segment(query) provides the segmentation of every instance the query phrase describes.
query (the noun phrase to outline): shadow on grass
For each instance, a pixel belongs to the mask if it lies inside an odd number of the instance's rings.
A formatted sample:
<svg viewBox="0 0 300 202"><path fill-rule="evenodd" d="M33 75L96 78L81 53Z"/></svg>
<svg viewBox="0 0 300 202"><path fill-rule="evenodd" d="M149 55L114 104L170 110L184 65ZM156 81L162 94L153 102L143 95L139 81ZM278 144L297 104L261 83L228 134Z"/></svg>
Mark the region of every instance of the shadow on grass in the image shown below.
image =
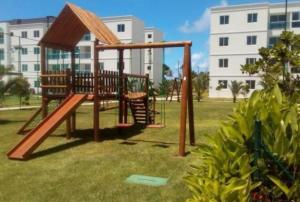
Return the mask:
<svg viewBox="0 0 300 202"><path fill-rule="evenodd" d="M70 142L41 151L32 154L30 158L31 159L37 158L55 153L72 148L78 146L85 144L94 140L93 133L94 133L93 129L86 129L82 130L78 130L74 132L72 136L74 139L74 141ZM110 140L121 139L125 140L129 138L142 133L144 128L146 128L142 125L137 125L127 128L119 129L121 128L109 128L101 129L100 132L100 141ZM58 135L61 136L63 135Z"/></svg>
<svg viewBox="0 0 300 202"><path fill-rule="evenodd" d="M14 123L25 122L25 120L8 120L0 119L0 125L2 125Z"/></svg>
<svg viewBox="0 0 300 202"><path fill-rule="evenodd" d="M78 139L78 140L71 142L69 142L65 144L57 146L41 151L37 152L32 154L30 158L31 159L39 158L45 156L55 153L72 148L78 146L85 144L89 142L89 140L85 139Z"/></svg>

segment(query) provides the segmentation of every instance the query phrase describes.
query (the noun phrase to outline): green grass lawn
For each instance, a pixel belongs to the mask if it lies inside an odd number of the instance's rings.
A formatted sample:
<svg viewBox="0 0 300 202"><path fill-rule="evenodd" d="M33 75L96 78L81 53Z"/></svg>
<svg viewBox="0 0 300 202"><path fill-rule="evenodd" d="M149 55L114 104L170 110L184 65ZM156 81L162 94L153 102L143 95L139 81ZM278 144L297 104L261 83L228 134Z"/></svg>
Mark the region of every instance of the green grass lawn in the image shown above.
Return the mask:
<svg viewBox="0 0 300 202"><path fill-rule="evenodd" d="M20 103L19 97L15 96L5 96L5 100L4 98L2 105L0 105L0 107L19 107ZM29 106L38 106L41 104L41 97L38 95L30 95L29 104ZM28 106L28 105L21 104L23 105L21 106ZM24 101L24 98L22 98L22 101Z"/></svg>
<svg viewBox="0 0 300 202"><path fill-rule="evenodd" d="M77 122L78 130L75 137L69 140L65 139L65 128L64 124L53 133L35 152L32 159L28 161L13 161L7 159L6 153L21 140L22 136L15 134L18 129L35 110L7 111L0 112L0 124L1 128L0 137L0 201L102 201L114 202L122 201L126 202L159 201L183 201L191 195L182 180L189 166L196 158L191 153L184 158L176 156L178 149L179 111L180 105L175 102L166 105L166 127L162 129L136 129L129 131L125 130L119 136L116 129L111 128L117 123L117 116L116 111L108 111L100 113L101 134L104 140L98 143L92 141L92 106L81 106L78 111ZM195 116L196 141L200 142L203 133L211 133L215 131L219 123L235 106L231 103L209 102L194 103ZM160 187L153 187L141 185L127 184L124 179L133 174L139 174L169 178L168 185ZM194 147L187 146L187 150L191 151Z"/></svg>

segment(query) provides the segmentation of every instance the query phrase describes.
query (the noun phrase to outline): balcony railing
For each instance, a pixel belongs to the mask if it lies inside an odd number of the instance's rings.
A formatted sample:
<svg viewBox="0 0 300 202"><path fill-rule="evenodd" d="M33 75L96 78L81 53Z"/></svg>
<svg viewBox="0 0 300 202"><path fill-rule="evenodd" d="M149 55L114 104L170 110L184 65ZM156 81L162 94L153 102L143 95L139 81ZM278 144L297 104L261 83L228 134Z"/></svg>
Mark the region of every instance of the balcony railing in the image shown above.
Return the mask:
<svg viewBox="0 0 300 202"><path fill-rule="evenodd" d="M89 52L79 52L81 53L76 53L75 56L76 58L85 59L90 59L91 57L91 53Z"/></svg>
<svg viewBox="0 0 300 202"><path fill-rule="evenodd" d="M281 21L277 22L270 22L269 25L269 29L284 29L286 25L286 22L284 21ZM290 25L289 24L291 23L287 22L287 27L288 29Z"/></svg>

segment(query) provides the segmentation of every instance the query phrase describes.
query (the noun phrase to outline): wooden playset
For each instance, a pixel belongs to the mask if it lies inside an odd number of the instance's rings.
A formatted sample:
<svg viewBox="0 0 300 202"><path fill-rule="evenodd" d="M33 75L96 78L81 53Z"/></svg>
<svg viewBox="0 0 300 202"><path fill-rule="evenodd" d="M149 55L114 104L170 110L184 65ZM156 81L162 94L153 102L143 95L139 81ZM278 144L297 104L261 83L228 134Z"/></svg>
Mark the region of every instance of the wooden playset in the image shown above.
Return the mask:
<svg viewBox="0 0 300 202"><path fill-rule="evenodd" d="M37 114L41 112L43 119L33 129L29 131L20 143L18 144L7 154L10 159L28 159L33 151L62 123L66 120L66 129L67 137L71 137L72 132L76 131L76 109L85 101L89 101L93 102L93 117L94 141L101 141L101 136L99 122L99 113L101 109L100 103L107 100L114 100L118 101L118 122L117 127L128 127L128 108L130 108L134 120L134 124L142 124L155 127L155 99L150 103L149 92L149 75L141 75L127 74L123 72L124 68L123 56L124 50L157 48L184 47L184 56L181 105L179 139L179 155L184 157L185 153L186 127L186 120L188 115L189 124L190 144L195 145L194 130L194 120L192 96L191 71L191 41L175 42L145 43L131 44L123 44L119 40L105 25L96 15L88 11L82 9L72 4L67 4L54 22L39 43L41 50L41 73L42 105L40 109L28 122L32 121ZM80 39L88 32L92 33L95 37L93 48L93 73L77 73L75 70L75 48ZM71 68L64 71L51 71L48 67L46 55L46 48L56 49L71 52ZM118 50L118 72L104 70L100 70L99 63L99 51L104 51L107 50ZM127 86L127 81L131 78L138 79L143 87L136 92L131 92ZM51 113L48 113L48 105L51 100L63 100ZM20 131L24 130L28 123Z"/></svg>

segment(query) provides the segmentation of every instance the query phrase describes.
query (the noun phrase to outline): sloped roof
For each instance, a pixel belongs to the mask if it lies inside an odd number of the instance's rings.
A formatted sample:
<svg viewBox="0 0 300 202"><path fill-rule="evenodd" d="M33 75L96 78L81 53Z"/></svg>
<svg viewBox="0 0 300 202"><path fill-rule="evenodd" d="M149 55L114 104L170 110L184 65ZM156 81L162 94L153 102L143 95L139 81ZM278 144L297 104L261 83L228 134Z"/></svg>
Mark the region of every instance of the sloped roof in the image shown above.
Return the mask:
<svg viewBox="0 0 300 202"><path fill-rule="evenodd" d="M64 8L40 41L38 45L45 45L46 47L62 49L66 50L70 50L74 49L77 43L78 43L85 33L90 32L101 42L105 44L119 44L120 42L119 40L105 24L93 13L85 10L78 7L73 4L68 3Z"/></svg>

